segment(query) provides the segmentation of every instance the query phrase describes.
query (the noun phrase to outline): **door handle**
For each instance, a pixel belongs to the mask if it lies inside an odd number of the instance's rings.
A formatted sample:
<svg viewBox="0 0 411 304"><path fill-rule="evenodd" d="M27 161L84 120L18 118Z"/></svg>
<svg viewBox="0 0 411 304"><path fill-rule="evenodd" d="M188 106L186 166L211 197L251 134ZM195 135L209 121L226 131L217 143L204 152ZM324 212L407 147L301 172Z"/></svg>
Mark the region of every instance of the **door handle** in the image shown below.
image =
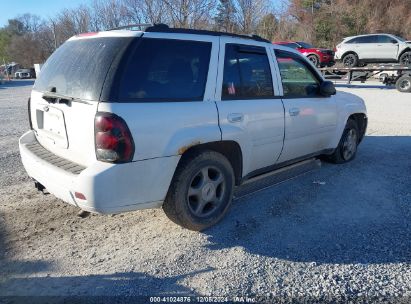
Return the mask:
<svg viewBox="0 0 411 304"><path fill-rule="evenodd" d="M290 110L289 108L289 112L290 116L295 116L299 115L300 111L300 109L298 108L291 108Z"/></svg>
<svg viewBox="0 0 411 304"><path fill-rule="evenodd" d="M238 122L244 121L243 120L244 117L242 113L230 113L232 114L228 114L227 118L229 122L233 123Z"/></svg>

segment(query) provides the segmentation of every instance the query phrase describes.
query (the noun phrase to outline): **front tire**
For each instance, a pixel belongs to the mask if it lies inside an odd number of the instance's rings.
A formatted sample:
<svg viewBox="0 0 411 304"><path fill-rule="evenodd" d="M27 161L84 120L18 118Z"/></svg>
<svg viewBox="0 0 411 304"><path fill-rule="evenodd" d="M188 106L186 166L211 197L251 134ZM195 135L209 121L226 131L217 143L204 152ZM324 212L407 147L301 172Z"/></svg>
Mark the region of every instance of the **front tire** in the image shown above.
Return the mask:
<svg viewBox="0 0 411 304"><path fill-rule="evenodd" d="M177 169L175 174L165 201L163 205L163 210L170 219L177 224L185 228L196 231L201 231L215 224L221 220L230 207L232 199L234 184L234 173L231 164L222 154L212 151L205 151L182 160Z"/></svg>
<svg viewBox="0 0 411 304"><path fill-rule="evenodd" d="M411 51L406 51L408 52L405 52L401 55L399 59L399 63L402 65L407 65L405 66L411 65Z"/></svg>
<svg viewBox="0 0 411 304"><path fill-rule="evenodd" d="M357 150L360 137L358 128L357 124L353 119L349 119L344 130L343 134L337 147L332 154L328 158L331 162L339 164L348 162L354 159L356 155Z"/></svg>
<svg viewBox="0 0 411 304"><path fill-rule="evenodd" d="M319 58L315 55L310 55L306 57L312 62L315 67L318 67L319 65Z"/></svg>

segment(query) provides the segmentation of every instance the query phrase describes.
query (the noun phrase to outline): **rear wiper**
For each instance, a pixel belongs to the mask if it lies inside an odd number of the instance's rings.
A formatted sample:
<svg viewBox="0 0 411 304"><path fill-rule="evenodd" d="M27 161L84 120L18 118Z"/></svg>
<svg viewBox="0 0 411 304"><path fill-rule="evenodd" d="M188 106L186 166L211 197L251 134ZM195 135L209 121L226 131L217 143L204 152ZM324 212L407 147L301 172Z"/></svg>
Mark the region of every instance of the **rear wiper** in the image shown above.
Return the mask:
<svg viewBox="0 0 411 304"><path fill-rule="evenodd" d="M45 92L42 96L43 99L50 103L62 103L66 104L70 106L71 102L77 102L87 104L89 105L92 104L88 102L80 99L67 96L53 92Z"/></svg>

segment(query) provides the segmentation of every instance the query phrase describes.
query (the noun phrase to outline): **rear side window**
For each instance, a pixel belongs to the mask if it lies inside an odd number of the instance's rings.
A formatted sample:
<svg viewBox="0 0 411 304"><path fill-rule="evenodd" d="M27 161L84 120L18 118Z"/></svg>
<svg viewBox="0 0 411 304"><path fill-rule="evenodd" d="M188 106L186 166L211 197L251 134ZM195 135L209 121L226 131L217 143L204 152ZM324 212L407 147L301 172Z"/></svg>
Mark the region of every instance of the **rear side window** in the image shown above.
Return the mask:
<svg viewBox="0 0 411 304"><path fill-rule="evenodd" d="M289 52L279 50L275 50L275 52L279 68L282 82L284 97L295 98L314 97L318 95L320 81L311 68L304 60L297 55Z"/></svg>
<svg viewBox="0 0 411 304"><path fill-rule="evenodd" d="M377 43L378 41L378 40L377 36L373 35L374 36L365 36L357 37L352 39L345 43L355 43L359 44L368 43Z"/></svg>
<svg viewBox="0 0 411 304"><path fill-rule="evenodd" d="M202 101L204 94L208 72L212 44L208 42L204 42L164 39L142 38L137 43L136 48L125 65L125 69L121 76L119 96L119 101L138 101L142 102L171 101Z"/></svg>
<svg viewBox="0 0 411 304"><path fill-rule="evenodd" d="M271 73L270 67L266 51L264 47L252 47L244 45L227 44L225 52L224 72L222 90L222 100L237 99L260 99L273 97L274 95Z"/></svg>
<svg viewBox="0 0 411 304"><path fill-rule="evenodd" d="M376 43L380 42L378 40L378 36L374 35L370 35L372 36L368 36L364 37L365 41L364 43Z"/></svg>
<svg viewBox="0 0 411 304"><path fill-rule="evenodd" d="M99 100L106 75L115 57L123 51L131 42L131 38L117 37L105 37L103 38L95 38L74 40L66 42L53 53L42 68L38 78L35 83L34 89L41 91L48 91L52 90L59 94L87 100Z"/></svg>

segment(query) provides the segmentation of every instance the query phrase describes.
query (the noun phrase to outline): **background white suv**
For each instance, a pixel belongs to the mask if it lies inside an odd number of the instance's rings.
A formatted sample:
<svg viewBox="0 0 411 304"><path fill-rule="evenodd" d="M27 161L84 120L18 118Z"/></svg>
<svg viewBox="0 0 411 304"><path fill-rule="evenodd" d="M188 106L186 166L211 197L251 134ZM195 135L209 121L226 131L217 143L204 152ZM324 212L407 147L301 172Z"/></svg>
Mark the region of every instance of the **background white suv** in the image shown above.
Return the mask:
<svg viewBox="0 0 411 304"><path fill-rule="evenodd" d="M348 67L353 67L367 63L399 63L405 65L411 65L411 41L407 41L403 38L388 34L374 34L370 35L363 35L345 38L336 48L335 59L337 60L341 60L344 65Z"/></svg>
<svg viewBox="0 0 411 304"><path fill-rule="evenodd" d="M84 210L102 213L116 213L146 208L161 207L174 222L193 230L202 230L219 221L229 208L235 186L250 178L313 156L326 155L332 161L340 163L352 160L355 156L358 144L364 135L367 123L366 110L362 100L352 94L336 92L332 83L324 80L313 65L299 53L289 48L274 45L263 39L212 32L168 28L163 25L149 28L144 32L123 30L81 35L71 38L48 59L35 83L29 103L29 116L32 129L20 138L20 152L25 169L36 182L37 189L46 189L59 198Z"/></svg>

